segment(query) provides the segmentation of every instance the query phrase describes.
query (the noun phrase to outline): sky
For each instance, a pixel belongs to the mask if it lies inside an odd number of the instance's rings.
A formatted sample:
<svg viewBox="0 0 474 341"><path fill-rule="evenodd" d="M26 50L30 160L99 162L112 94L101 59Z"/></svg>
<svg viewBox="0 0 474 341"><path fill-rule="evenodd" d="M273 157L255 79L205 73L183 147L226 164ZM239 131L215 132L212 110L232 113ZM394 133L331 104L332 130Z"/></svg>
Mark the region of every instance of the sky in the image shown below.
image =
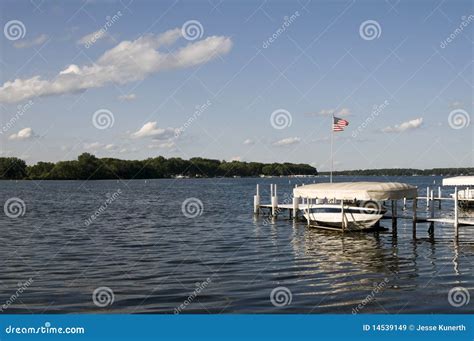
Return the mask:
<svg viewBox="0 0 474 341"><path fill-rule="evenodd" d="M0 3L0 16L3 34L0 38L0 156L17 156L32 164L41 161L72 160L85 151L102 158L141 159L158 156L190 158L201 157L224 160L308 163L323 171L330 168L332 115L350 122L343 132L334 132L333 153L335 170L377 168L474 167L473 88L474 6L472 1L307 1L151 1L147 0L95 1L4 1Z"/></svg>

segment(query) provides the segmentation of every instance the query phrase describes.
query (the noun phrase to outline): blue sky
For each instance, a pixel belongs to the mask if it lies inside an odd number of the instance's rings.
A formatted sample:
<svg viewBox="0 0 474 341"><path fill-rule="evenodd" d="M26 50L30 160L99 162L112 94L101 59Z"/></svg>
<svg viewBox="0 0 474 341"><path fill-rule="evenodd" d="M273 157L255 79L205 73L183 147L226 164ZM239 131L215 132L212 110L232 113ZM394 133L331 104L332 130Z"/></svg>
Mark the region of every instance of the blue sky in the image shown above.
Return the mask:
<svg viewBox="0 0 474 341"><path fill-rule="evenodd" d="M335 134L335 169L402 167L428 168L473 166L474 156L473 126L470 122L473 110L473 45L474 9L471 1L187 1L97 1L1 1L0 16L4 31L0 41L0 107L1 113L0 154L22 157L29 163L74 159L85 150L98 156L139 159L161 155L188 158L198 156L226 160L311 163L321 170L328 170L329 162L331 113L336 113L351 122L345 131Z"/></svg>

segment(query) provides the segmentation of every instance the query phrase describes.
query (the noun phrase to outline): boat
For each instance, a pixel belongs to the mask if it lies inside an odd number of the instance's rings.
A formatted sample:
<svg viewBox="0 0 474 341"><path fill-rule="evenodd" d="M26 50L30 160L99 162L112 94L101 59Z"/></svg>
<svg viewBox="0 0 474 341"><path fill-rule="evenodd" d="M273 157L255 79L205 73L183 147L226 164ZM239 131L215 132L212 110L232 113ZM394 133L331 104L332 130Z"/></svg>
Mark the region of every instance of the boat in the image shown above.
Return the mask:
<svg viewBox="0 0 474 341"><path fill-rule="evenodd" d="M349 230L361 230L368 229L375 227L386 211L386 208L380 209L362 207L354 206L349 204L344 209L345 228ZM341 205L324 204L320 204L305 210L304 215L305 219L320 226L325 226L338 228L342 228L342 212Z"/></svg>
<svg viewBox="0 0 474 341"><path fill-rule="evenodd" d="M458 205L461 215L470 217L474 217L474 189L470 187L474 187L474 176L455 176L457 177L444 178L442 182L443 186L455 186L455 192L450 195L454 200L457 192ZM464 187L464 189L458 190L458 187Z"/></svg>
<svg viewBox="0 0 474 341"><path fill-rule="evenodd" d="M303 210L303 214L306 220L312 225L322 227L337 228L347 230L367 230L377 227L387 210L383 203L388 200L411 199L416 198L417 192L417 187L408 184L395 182L342 182L340 183L323 183L313 184L296 187L293 191L294 197L306 203Z"/></svg>

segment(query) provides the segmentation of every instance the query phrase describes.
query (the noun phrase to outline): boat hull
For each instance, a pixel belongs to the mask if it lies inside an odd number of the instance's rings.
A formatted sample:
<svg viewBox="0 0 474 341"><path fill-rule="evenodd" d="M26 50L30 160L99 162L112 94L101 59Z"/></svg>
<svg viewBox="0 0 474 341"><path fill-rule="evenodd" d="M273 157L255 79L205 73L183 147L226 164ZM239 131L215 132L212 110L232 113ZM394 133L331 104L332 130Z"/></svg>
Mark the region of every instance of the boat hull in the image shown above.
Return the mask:
<svg viewBox="0 0 474 341"><path fill-rule="evenodd" d="M361 230L370 229L374 227L379 221L382 217L382 215L362 214L355 214L347 217L346 228L349 230ZM310 213L309 218L310 222L318 225L338 228L342 228L342 223L341 214L331 213ZM304 218L308 219L307 213Z"/></svg>
<svg viewBox="0 0 474 341"><path fill-rule="evenodd" d="M374 228L383 216L383 212L380 210L376 210L368 208L354 207L345 208L344 216L345 228L348 230L365 230ZM342 213L339 206L331 205L323 205L312 209L308 212L304 212L304 217L312 223L321 226L336 228L342 228L343 224Z"/></svg>

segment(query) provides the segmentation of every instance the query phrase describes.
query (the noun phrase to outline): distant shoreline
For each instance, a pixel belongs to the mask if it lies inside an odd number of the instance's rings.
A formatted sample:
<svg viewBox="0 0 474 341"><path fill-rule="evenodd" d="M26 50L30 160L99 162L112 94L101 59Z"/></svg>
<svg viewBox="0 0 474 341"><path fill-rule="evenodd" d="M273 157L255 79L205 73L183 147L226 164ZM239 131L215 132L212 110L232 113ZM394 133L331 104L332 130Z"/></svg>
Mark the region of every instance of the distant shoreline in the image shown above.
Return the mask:
<svg viewBox="0 0 474 341"><path fill-rule="evenodd" d="M381 169L361 169L357 170L335 171L333 173L334 176L453 176L470 175L474 175L474 168L470 167L463 168L440 168L422 169L400 168L395 168L391 169L387 168ZM319 172L318 175L325 175L329 176L330 172Z"/></svg>
<svg viewBox="0 0 474 341"><path fill-rule="evenodd" d="M156 157L143 160L123 160L112 158L98 158L88 153L82 153L77 160L52 162L39 162L35 165L27 166L24 160L13 157L0 157L0 180L111 180L152 179L209 178L247 178L288 177L299 178L319 176L329 176L329 172L318 172L316 168L306 164L284 163L268 163L233 161L230 162L203 158L193 158L189 159ZM441 168L423 169L401 168L385 169L366 169L339 171L332 172L334 176L445 176L474 175L474 168Z"/></svg>
<svg viewBox="0 0 474 341"><path fill-rule="evenodd" d="M112 158L100 158L88 153L84 153L78 156L77 160L52 162L39 162L34 165L27 166L24 160L13 157L0 157L0 179L5 180L86 180L151 179L190 178L247 177L272 176L290 176L294 175L307 176L313 176L318 174L317 169L307 164L283 163L268 163L233 161L230 162L197 157L186 160L179 158L165 158L160 156L143 160L123 160Z"/></svg>

